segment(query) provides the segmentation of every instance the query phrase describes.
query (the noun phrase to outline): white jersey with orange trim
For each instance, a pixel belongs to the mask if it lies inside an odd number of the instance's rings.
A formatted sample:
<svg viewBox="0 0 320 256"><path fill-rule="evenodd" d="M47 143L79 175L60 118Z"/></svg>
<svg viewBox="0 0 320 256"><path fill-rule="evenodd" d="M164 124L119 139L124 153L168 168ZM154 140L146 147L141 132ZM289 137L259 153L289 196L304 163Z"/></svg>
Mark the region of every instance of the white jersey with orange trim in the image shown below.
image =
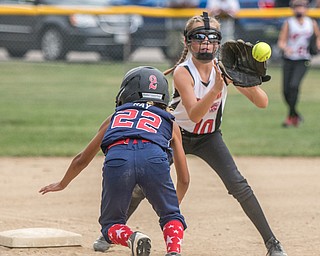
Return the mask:
<svg viewBox="0 0 320 256"><path fill-rule="evenodd" d="M308 50L309 42L311 37L313 33L313 22L311 18L309 17L305 17L303 18L303 22L302 24L298 22L298 21L295 17L291 17L287 19L288 25L288 35L287 46L291 48L292 52L289 54L285 55L285 58L292 60L308 60L312 57L311 56Z"/></svg>
<svg viewBox="0 0 320 256"><path fill-rule="evenodd" d="M172 114L174 115L177 123L180 127L188 132L198 134L202 134L211 133L218 129L219 129L222 119L222 115L226 100L227 94L227 89L226 84L223 90L216 100L212 102L212 105L208 111L199 123L192 122L188 116L187 112L185 108L182 103L181 98L177 90L174 90L173 98L170 104L174 110ZM212 69L209 80L207 84L201 81L201 78L199 73L193 62L191 56L184 62L178 65L181 67L186 68L192 77L194 82L194 92L197 99L199 100L211 90L214 86L216 73L214 67Z"/></svg>

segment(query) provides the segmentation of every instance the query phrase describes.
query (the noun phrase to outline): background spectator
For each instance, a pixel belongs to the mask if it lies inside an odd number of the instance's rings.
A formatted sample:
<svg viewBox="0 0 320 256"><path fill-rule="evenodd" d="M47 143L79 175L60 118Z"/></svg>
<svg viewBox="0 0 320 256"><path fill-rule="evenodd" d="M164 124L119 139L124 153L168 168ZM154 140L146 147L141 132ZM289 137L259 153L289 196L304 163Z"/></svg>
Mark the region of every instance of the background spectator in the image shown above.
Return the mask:
<svg viewBox="0 0 320 256"><path fill-rule="evenodd" d="M283 96L288 109L288 113L287 117L283 123L283 127L298 127L302 120L302 116L297 112L297 105L299 98L299 93L302 81L308 69L311 57L308 47L313 33L317 38L317 46L320 50L320 35L319 28L316 21L307 16L308 4L310 3L306 0L292 0L290 5L293 11L293 16L288 18L284 23L279 34L278 45L283 52Z"/></svg>
<svg viewBox="0 0 320 256"><path fill-rule="evenodd" d="M238 0L208 0L206 8L211 16L213 16L218 19L221 25L222 40L222 44L223 43L228 40L234 39L235 27L235 17L240 8L240 5Z"/></svg>

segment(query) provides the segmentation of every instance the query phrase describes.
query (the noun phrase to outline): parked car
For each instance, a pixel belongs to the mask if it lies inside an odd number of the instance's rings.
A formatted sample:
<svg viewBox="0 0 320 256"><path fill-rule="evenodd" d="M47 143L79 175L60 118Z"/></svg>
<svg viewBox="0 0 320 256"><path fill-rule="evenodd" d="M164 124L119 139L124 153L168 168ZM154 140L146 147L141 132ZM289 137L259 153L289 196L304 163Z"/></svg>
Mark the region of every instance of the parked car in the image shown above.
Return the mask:
<svg viewBox="0 0 320 256"><path fill-rule="evenodd" d="M116 60L122 60L127 53L126 49L129 39L129 35L135 33L141 25L142 21L142 17L138 15L100 15L74 14L72 15L0 15L0 47L5 48L11 57L23 57L29 50L40 49L43 55L46 60L58 60L65 59L68 51L91 51L98 52L103 58L107 57ZM0 0L0 9L2 5L27 6L48 5L59 6L104 7L109 6L111 1L107 0L4 0ZM132 47L128 50L135 51Z"/></svg>
<svg viewBox="0 0 320 256"><path fill-rule="evenodd" d="M175 62L179 57L183 48L182 35L187 18L177 18L151 17L136 15L90 15L81 13L69 15L0 15L0 47L5 48L9 56L19 58L24 57L29 50L40 50L46 60L64 60L70 51L91 51L98 52L102 58L109 58L113 60L123 60L140 47L156 47L161 49L168 60ZM154 0L0 0L0 5L8 5L34 7L43 5L71 7L104 7L118 5L135 5L153 7L166 7L168 1ZM282 21L282 19L253 19L241 18L236 21L236 37L253 43L257 41L266 41L274 47ZM275 0L240 0L240 8L260 8L273 7Z"/></svg>
<svg viewBox="0 0 320 256"><path fill-rule="evenodd" d="M153 48L159 48L166 58L166 59L175 64L180 57L183 47L183 33L188 17L174 18L176 17L154 17L142 16L142 22L137 32L131 35L131 43L134 48L144 47ZM179 8L178 6L182 4L186 7L186 2L189 8L196 7L196 3L204 1L192 0L123 0L112 0L118 2L120 1L122 5L134 5L159 8L164 7L175 8Z"/></svg>

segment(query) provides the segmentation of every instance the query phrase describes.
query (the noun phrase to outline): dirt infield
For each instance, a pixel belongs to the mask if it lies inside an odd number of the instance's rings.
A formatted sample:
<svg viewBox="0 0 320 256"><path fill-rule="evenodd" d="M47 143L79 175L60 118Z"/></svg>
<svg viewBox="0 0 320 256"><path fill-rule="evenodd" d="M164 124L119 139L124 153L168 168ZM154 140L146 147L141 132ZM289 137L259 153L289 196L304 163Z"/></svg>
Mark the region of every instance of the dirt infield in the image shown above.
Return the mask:
<svg viewBox="0 0 320 256"><path fill-rule="evenodd" d="M98 223L101 187L101 175L102 157L97 157L70 185L65 191L43 195L38 194L39 188L61 178L70 162L71 158L0 158L0 232L13 229L40 227L57 228L79 233L84 237L82 247L13 249L0 246L0 256L15 256L19 255L36 256L44 255L77 256L104 255L92 250L92 243L99 235L99 227ZM319 202L320 194L320 158L257 158L237 157L235 159L242 173L246 177L258 198L274 232L283 244L289 256L320 256L320 206ZM244 214L239 205L226 191L218 177L210 170L206 164L195 157L188 157L188 161L191 172L191 181L190 188L181 206L182 211L188 224L182 249L184 256L252 256L265 255L266 251L259 234ZM144 201L139 207L128 223L132 228L140 230L148 234L152 240L152 256L165 256L165 248L157 217L148 203ZM106 255L118 256L130 255L129 249L115 245ZM175 180L174 171L172 173Z"/></svg>

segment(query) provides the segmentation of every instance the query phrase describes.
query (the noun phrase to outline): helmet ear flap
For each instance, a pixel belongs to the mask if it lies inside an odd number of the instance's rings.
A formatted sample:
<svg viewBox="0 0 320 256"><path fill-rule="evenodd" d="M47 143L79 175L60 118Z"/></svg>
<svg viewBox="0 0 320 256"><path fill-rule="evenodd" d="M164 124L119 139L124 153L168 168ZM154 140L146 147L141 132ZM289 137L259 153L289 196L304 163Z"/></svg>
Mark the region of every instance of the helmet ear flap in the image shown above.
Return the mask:
<svg viewBox="0 0 320 256"><path fill-rule="evenodd" d="M121 106L123 104L121 100L121 94L123 93L124 89L123 87L118 93L116 97L115 104L116 102L116 107Z"/></svg>
<svg viewBox="0 0 320 256"><path fill-rule="evenodd" d="M137 71L133 72L131 71L136 69L136 68L129 71L123 80L120 87L120 90L116 98L116 106L119 106L125 103L130 102L134 102L132 101L137 100L141 97L138 97L136 92L140 91L139 90L139 72Z"/></svg>

